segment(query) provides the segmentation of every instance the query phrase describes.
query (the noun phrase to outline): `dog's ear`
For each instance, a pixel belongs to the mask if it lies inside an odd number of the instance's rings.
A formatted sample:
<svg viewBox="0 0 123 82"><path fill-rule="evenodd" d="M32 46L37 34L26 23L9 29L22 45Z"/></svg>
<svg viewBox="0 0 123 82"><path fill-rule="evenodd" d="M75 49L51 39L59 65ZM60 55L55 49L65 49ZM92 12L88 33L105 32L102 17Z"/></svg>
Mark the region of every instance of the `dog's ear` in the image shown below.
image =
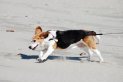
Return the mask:
<svg viewBox="0 0 123 82"><path fill-rule="evenodd" d="M40 35L41 38L43 39L48 37L49 33L50 32L42 32Z"/></svg>
<svg viewBox="0 0 123 82"><path fill-rule="evenodd" d="M35 29L35 35L38 35L42 33L42 29L41 26L37 26Z"/></svg>

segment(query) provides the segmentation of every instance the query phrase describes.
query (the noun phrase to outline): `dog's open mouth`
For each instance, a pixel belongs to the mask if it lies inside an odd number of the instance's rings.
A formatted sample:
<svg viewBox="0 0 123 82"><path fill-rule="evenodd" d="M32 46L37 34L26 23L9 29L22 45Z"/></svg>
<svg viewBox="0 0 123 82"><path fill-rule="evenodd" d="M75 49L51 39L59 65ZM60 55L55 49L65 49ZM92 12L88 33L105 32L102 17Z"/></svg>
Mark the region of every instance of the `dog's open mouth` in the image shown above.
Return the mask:
<svg viewBox="0 0 123 82"><path fill-rule="evenodd" d="M38 45L38 44L33 48L31 49L34 50L35 50Z"/></svg>
<svg viewBox="0 0 123 82"><path fill-rule="evenodd" d="M29 49L35 50L38 45L38 43L35 47L29 46Z"/></svg>

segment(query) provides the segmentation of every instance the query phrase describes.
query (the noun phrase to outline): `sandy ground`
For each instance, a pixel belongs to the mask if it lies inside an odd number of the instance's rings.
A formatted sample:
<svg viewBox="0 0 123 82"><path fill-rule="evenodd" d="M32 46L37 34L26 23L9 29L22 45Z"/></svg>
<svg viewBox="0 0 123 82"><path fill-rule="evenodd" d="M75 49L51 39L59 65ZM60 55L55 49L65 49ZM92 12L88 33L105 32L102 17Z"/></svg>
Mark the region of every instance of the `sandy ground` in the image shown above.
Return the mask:
<svg viewBox="0 0 123 82"><path fill-rule="evenodd" d="M0 82L57 82L123 82L123 34L115 35L105 35L101 37L101 41L99 47L100 50L105 61L104 63L92 62L87 62L86 58L78 56L79 52L77 50L61 51L56 51L53 55L49 57L49 60L45 63L41 64L36 62L36 59L39 53L39 49L32 51L28 49L31 40L32 34L33 36L35 26L41 25L46 32L46 30L57 29L61 30L70 29L87 29L94 30L99 33L123 32L123 0L0 0ZM14 29L16 32L5 32L9 29ZM21 53L21 56L16 54Z"/></svg>

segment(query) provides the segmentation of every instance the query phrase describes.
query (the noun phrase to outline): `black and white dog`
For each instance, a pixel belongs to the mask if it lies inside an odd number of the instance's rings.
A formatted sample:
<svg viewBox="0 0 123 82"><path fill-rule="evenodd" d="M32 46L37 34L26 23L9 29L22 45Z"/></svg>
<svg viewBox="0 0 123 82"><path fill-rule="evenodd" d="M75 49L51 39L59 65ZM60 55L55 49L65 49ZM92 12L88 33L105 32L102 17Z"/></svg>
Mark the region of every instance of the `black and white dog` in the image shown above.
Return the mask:
<svg viewBox="0 0 123 82"><path fill-rule="evenodd" d="M99 34L95 34L97 33L93 31L81 30L70 30L62 31L58 31L50 30L52 31L43 32L41 27L39 25L35 30L35 35L33 37L33 43L28 47L33 50L40 44L43 46L46 45L48 45L47 50L45 53L42 51L40 53L38 60L39 62L43 62L46 61L47 57L52 54L52 52L56 49L61 48L59 49L64 49L68 48L71 44L75 44L80 41L82 42L80 43L84 45L85 46L81 46L88 54L89 55L88 59L90 60L90 57L95 53L99 58L101 63L102 61L103 63L103 59L100 52L97 48L96 39L100 40L99 39L101 38L97 35L101 35ZM79 47L80 47L79 45L75 45Z"/></svg>

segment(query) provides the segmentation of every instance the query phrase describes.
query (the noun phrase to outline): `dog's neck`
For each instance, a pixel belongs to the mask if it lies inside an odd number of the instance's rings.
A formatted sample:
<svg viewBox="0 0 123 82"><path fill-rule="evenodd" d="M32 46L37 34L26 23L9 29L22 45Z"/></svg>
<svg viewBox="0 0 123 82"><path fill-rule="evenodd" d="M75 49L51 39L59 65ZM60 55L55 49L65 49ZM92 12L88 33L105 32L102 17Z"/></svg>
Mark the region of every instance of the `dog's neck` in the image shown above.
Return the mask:
<svg viewBox="0 0 123 82"><path fill-rule="evenodd" d="M56 31L55 30L53 31L49 31L48 30L49 34L47 38L45 38L45 41L55 40L56 38Z"/></svg>
<svg viewBox="0 0 123 82"><path fill-rule="evenodd" d="M55 38L56 36L56 31L55 30L53 31L49 31L51 35Z"/></svg>

